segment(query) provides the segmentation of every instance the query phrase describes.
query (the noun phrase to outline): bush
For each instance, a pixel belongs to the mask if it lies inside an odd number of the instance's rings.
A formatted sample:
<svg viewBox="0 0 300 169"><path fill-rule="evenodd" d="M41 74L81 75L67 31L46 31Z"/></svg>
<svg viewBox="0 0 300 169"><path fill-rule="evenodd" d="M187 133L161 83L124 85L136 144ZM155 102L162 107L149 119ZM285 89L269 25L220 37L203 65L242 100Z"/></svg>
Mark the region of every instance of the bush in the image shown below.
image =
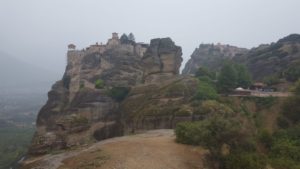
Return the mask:
<svg viewBox="0 0 300 169"><path fill-rule="evenodd" d="M276 140L274 144L272 145L271 152L271 157L276 158L280 157L279 158L283 157L296 161L300 162L300 150L299 141L287 138L285 139L280 139Z"/></svg>
<svg viewBox="0 0 300 169"><path fill-rule="evenodd" d="M300 167L300 124L297 125L286 129L284 129L280 130L274 133L273 136L273 140L271 148L269 153L270 161L271 165L275 168L278 169L299 169Z"/></svg>
<svg viewBox="0 0 300 169"><path fill-rule="evenodd" d="M198 69L195 74L195 75L197 78L206 77L210 79L215 79L215 73L210 71L206 68L205 67L202 67L198 68Z"/></svg>
<svg viewBox="0 0 300 169"><path fill-rule="evenodd" d="M197 145L201 144L201 143L204 138L206 134L204 134L209 132L206 129L206 123L202 122L204 123L194 122L195 123L189 122L184 122L182 123L177 124L175 131L176 137L176 141L180 143L193 145Z"/></svg>
<svg viewBox="0 0 300 169"><path fill-rule="evenodd" d="M260 130L259 137L260 142L264 144L266 146L264 147L271 148L273 140L272 136L270 132L266 130L262 130L261 132Z"/></svg>
<svg viewBox="0 0 300 169"><path fill-rule="evenodd" d="M272 166L273 167L276 169L300 169L300 164L288 158L282 157L280 158L278 158L270 159L270 163Z"/></svg>
<svg viewBox="0 0 300 169"><path fill-rule="evenodd" d="M277 123L279 127L285 129L283 128L288 128L289 126L289 122L286 118L281 115L281 117L280 115L277 119Z"/></svg>
<svg viewBox="0 0 300 169"><path fill-rule="evenodd" d="M222 159L223 167L221 168L228 169L265 169L266 163L266 158L263 156L258 154L258 153L253 152L237 151L239 152L234 152L227 156Z"/></svg>
<svg viewBox="0 0 300 169"><path fill-rule="evenodd" d="M80 81L80 89L83 89L85 86L85 84L83 80L81 83Z"/></svg>
<svg viewBox="0 0 300 169"><path fill-rule="evenodd" d="M119 102L123 101L126 97L128 94L130 90L130 88L126 87L113 87L113 88L109 90L109 95L115 100Z"/></svg>
<svg viewBox="0 0 300 169"><path fill-rule="evenodd" d="M273 76L269 76L264 79L264 83L265 83L269 86L275 85L280 83L280 80L278 76L276 75L271 75Z"/></svg>
<svg viewBox="0 0 300 169"><path fill-rule="evenodd" d="M234 113L232 109L229 107L216 101L212 100L209 100L202 102L201 107L199 111L200 111L202 115L211 116L217 115L220 116L226 117L230 116Z"/></svg>
<svg viewBox="0 0 300 169"><path fill-rule="evenodd" d="M282 110L281 115L285 118L289 120L292 124L296 124L300 122L300 87L300 81L298 81L293 88L294 96L290 97L287 99L286 100L282 106Z"/></svg>
<svg viewBox="0 0 300 169"><path fill-rule="evenodd" d="M103 89L104 87L104 81L100 79L99 79L97 80L96 80L95 84L95 88L99 89Z"/></svg>
<svg viewBox="0 0 300 169"><path fill-rule="evenodd" d="M176 140L181 143L188 144L197 145L201 145L208 148L212 151L219 151L220 146L223 144L234 145L237 138L240 136L239 130L240 131L239 123L233 120L229 120L224 118L215 116L215 117L207 119L202 121L196 122L188 122L180 123L175 127Z"/></svg>
<svg viewBox="0 0 300 169"><path fill-rule="evenodd" d="M213 100L218 98L218 95L215 89L215 88L212 87L208 82L200 81L200 82L197 89L196 93L194 97L194 99L199 100L209 100L209 99Z"/></svg>
<svg viewBox="0 0 300 169"><path fill-rule="evenodd" d="M212 159L218 160L222 168L227 169L262 169L266 166L266 161L264 157L256 153L256 147L255 143L248 133L244 132L241 128L241 123L234 119L226 118L216 115L216 116L206 119L202 121L194 122L188 122L180 123L176 126L175 131L176 137L176 141L180 143L195 145L200 145L205 147L209 149ZM222 151L222 145L228 145L229 154L224 154Z"/></svg>
<svg viewBox="0 0 300 169"><path fill-rule="evenodd" d="M288 119L295 124L299 122L300 122L300 96L294 96L292 97L287 99L284 103L282 107L282 115Z"/></svg>
<svg viewBox="0 0 300 169"><path fill-rule="evenodd" d="M287 70L284 73L284 77L285 75L286 80L293 82L297 82L295 81L299 80L300 76L300 62L297 62L289 66Z"/></svg>

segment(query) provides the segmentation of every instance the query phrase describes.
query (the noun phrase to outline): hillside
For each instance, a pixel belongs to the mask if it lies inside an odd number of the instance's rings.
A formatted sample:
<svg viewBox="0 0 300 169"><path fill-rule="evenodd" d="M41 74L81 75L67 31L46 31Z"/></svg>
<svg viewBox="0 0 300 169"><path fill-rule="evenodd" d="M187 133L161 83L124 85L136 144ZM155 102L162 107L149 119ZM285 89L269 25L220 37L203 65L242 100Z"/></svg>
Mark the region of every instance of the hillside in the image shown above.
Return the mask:
<svg viewBox="0 0 300 169"><path fill-rule="evenodd" d="M222 46L223 50L222 51L218 45L206 45L202 44L192 54L190 59L185 66L182 73L185 74L194 74L199 67L205 67L211 70L219 70L223 63L226 63L223 61L233 61L233 62L246 65L255 81L263 81L268 78L283 79L292 82L296 81L300 76L300 34L292 34L288 36L281 39L274 43L261 45L257 47L253 48L249 50L236 47L232 47L228 45Z"/></svg>
<svg viewBox="0 0 300 169"><path fill-rule="evenodd" d="M247 54L240 56L233 57L233 61L244 64L246 65L252 74L253 78L257 80L263 80L263 79L271 76L275 76L279 78L285 78L289 81L296 81L300 76L300 69L299 71L300 63L300 35L296 34L292 34L277 41L277 42L265 45L261 45L258 47L251 49Z"/></svg>

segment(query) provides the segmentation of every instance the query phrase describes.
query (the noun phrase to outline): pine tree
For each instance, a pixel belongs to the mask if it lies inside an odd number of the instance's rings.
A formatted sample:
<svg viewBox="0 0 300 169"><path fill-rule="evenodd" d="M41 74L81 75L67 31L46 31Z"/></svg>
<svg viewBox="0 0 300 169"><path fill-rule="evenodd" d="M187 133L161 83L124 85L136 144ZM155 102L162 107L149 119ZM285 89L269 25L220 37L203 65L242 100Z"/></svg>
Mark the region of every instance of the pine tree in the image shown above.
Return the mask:
<svg viewBox="0 0 300 169"><path fill-rule="evenodd" d="M237 73L233 65L228 63L221 68L221 71L218 80L218 85L217 85L220 92L227 93L231 92L231 90L237 87L237 83L238 77Z"/></svg>
<svg viewBox="0 0 300 169"><path fill-rule="evenodd" d="M126 44L130 41L129 40L128 36L124 33L120 38L121 45L122 44Z"/></svg>
<svg viewBox="0 0 300 169"><path fill-rule="evenodd" d="M237 64L234 66L237 73L237 83L238 87L248 88L251 84L251 76L249 72L248 73L248 69L243 65Z"/></svg>
<svg viewBox="0 0 300 169"><path fill-rule="evenodd" d="M135 35L134 37L133 33L131 33L128 35L128 39L131 41L135 42Z"/></svg>

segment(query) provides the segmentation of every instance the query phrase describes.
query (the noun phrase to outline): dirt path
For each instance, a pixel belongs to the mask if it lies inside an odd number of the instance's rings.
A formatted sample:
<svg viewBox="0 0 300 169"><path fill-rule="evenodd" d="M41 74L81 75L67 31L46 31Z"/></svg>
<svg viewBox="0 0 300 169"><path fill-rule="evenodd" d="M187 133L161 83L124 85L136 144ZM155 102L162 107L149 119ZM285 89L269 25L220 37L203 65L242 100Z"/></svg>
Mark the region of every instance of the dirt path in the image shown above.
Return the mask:
<svg viewBox="0 0 300 169"><path fill-rule="evenodd" d="M47 158L50 160L44 159L44 165L48 165L47 169L51 166L51 168L68 169L203 169L203 158L206 151L198 147L189 146L175 143L175 137L172 130L154 130L141 134L110 139L97 143L87 149L81 151L65 153L50 157Z"/></svg>

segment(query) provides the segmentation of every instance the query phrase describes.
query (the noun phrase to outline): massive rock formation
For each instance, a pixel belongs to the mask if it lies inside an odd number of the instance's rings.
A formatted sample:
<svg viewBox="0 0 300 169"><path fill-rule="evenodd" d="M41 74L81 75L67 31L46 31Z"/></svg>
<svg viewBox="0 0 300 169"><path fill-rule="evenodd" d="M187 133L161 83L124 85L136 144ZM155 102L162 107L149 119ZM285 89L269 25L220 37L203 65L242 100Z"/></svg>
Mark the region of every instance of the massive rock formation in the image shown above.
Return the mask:
<svg viewBox="0 0 300 169"><path fill-rule="evenodd" d="M160 80L165 80L168 76L171 77L179 73L179 69L181 65L182 59L181 54L182 56L182 52L181 47L176 46L173 41L169 38L165 38L163 39L155 39L151 40L151 44L147 51L142 59L144 69L144 73L145 81L148 83L154 83L162 81Z"/></svg>
<svg viewBox="0 0 300 169"><path fill-rule="evenodd" d="M300 78L300 35L296 34L292 34L279 40L278 42L274 43L261 45L257 47L250 50L235 47L227 45L207 45L201 44L200 47L195 50L190 59L185 66L183 70L183 74L194 74L199 67L202 66L206 67L212 70L219 70L220 66L224 63L224 60L230 60L237 63L246 65L252 75L253 79L257 81L262 81L271 77L281 79L286 79L289 81L294 81Z"/></svg>
<svg viewBox="0 0 300 169"><path fill-rule="evenodd" d="M194 95L192 91L197 86L197 82L193 79L179 76L179 68L182 61L181 54L182 56L181 48L177 46L170 38L156 39L152 40L150 45L139 43L130 43L122 44L118 38L117 34L113 34L113 36L106 45L99 44L93 45L83 50L75 50L75 45L69 45L66 71L62 79L54 84L51 90L48 94L49 99L46 104L39 113L37 121L37 130L32 142L30 149L30 154L33 155L43 154L51 151L88 143L93 141L121 135L127 132L133 132L137 130L156 128L172 128L178 120L191 120L191 115L188 110L181 108L178 104L183 104ZM187 118L176 119L176 111L178 116L187 116ZM152 104L156 104L158 108L154 108Z"/></svg>
<svg viewBox="0 0 300 169"><path fill-rule="evenodd" d="M270 44L262 45L258 47L252 49L244 55L237 56L233 58L233 61L244 64L248 67L249 71L252 73L254 80L263 80L268 77L275 76L279 78L287 78L287 80L297 80L300 76L300 35L296 34L292 34L279 40L278 42Z"/></svg>
<svg viewBox="0 0 300 169"><path fill-rule="evenodd" d="M209 69L214 70L219 70L225 60L231 60L233 57L245 54L248 50L244 48L235 47L235 46L216 44L217 45L211 44L201 44L198 49L197 47L186 64L185 67L182 72L184 74L194 74L197 70L199 67L203 66Z"/></svg>

